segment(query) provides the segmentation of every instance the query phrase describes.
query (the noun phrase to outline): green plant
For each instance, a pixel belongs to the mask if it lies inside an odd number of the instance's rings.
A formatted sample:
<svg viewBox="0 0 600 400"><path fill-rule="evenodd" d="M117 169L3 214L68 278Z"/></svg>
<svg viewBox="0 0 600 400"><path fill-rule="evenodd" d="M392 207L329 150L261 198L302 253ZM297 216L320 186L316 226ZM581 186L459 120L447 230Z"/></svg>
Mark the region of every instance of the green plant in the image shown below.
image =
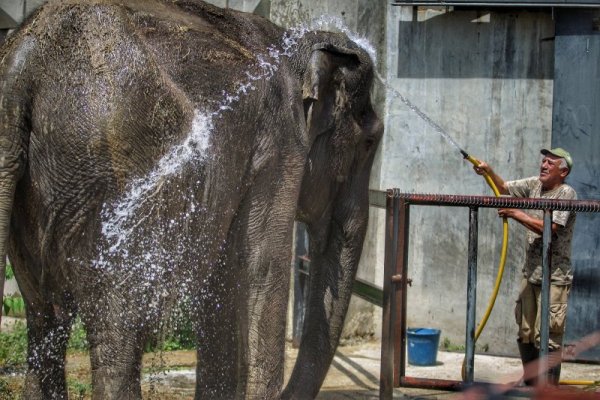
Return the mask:
<svg viewBox="0 0 600 400"><path fill-rule="evenodd" d="M465 345L461 344L453 344L449 338L446 337L441 340L440 349L450 352L465 352ZM476 351L483 352L489 352L489 344L485 343L481 345L476 345Z"/></svg>
<svg viewBox="0 0 600 400"><path fill-rule="evenodd" d="M25 305L24 301L22 297L18 295L11 296L5 296L3 300L3 305L4 315L9 315L17 317L21 317L24 316L25 310Z"/></svg>
<svg viewBox="0 0 600 400"><path fill-rule="evenodd" d="M178 306L171 317L170 321L161 328L161 332L157 336L150 339L146 344L144 348L144 352L165 351L186 350L195 348L196 336L190 316L190 306L188 302L184 300Z"/></svg>
<svg viewBox="0 0 600 400"><path fill-rule="evenodd" d="M5 278L6 280L13 279L14 275L14 272L10 263L8 262L7 261L5 272Z"/></svg>
<svg viewBox="0 0 600 400"><path fill-rule="evenodd" d="M0 364L9 368L19 368L24 366L26 362L27 346L27 329L25 324L21 321L16 321L11 332L0 332Z"/></svg>
<svg viewBox="0 0 600 400"><path fill-rule="evenodd" d="M90 396L92 392L92 387L91 383L87 382L82 382L78 380L74 379L68 379L68 389L70 397L74 397L78 399L83 399Z"/></svg>
<svg viewBox="0 0 600 400"><path fill-rule="evenodd" d="M442 339L442 343L440 347L443 350L451 352L457 352L466 350L464 345L457 345L452 343L449 338L446 337Z"/></svg>
<svg viewBox="0 0 600 400"><path fill-rule="evenodd" d="M89 347L89 344L87 340L87 334L84 326L80 318L76 318L72 325L71 330L69 341L67 348L72 351L87 351Z"/></svg>
<svg viewBox="0 0 600 400"><path fill-rule="evenodd" d="M13 400L20 397L16 394L10 384L6 378L2 377L1 379L0 377L0 400Z"/></svg>

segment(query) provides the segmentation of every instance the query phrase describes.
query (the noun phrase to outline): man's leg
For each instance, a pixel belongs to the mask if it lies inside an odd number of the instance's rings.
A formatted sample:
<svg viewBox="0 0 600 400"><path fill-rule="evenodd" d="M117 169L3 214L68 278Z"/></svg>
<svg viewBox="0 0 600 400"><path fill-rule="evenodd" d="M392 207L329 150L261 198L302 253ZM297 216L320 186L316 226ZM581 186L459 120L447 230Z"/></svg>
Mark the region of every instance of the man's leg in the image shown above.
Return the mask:
<svg viewBox="0 0 600 400"><path fill-rule="evenodd" d="M524 372L524 376L523 380L526 385L531 386L537 384L537 371L528 370L528 365L539 357L539 351L535 344L535 323L537 315L536 297L534 287L526 279L522 279L519 295L515 308L515 317L518 328L518 337L517 341Z"/></svg>
<svg viewBox="0 0 600 400"><path fill-rule="evenodd" d="M568 296L570 292L571 285L550 285L550 292L549 341L548 347L549 353L549 363L550 367L547 374L548 379L548 383L555 385L559 384L561 368L562 348L563 338L566 326L566 317ZM540 347L540 329L541 323L540 312L535 323L535 338L538 348ZM541 289L538 288L536 297L539 310L541 311Z"/></svg>

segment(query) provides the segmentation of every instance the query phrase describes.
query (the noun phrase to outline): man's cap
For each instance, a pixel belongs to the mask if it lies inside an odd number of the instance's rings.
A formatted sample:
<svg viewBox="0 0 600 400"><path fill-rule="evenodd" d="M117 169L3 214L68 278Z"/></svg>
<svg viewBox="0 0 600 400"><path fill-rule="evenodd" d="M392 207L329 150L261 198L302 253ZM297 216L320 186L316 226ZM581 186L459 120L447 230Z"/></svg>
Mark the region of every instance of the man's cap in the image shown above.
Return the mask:
<svg viewBox="0 0 600 400"><path fill-rule="evenodd" d="M540 154L545 155L550 154L560 158L566 159L565 160L569 169L570 170L571 170L573 165L573 161L571 156L569 152L559 147L559 148L550 149L550 150L546 149L542 149Z"/></svg>

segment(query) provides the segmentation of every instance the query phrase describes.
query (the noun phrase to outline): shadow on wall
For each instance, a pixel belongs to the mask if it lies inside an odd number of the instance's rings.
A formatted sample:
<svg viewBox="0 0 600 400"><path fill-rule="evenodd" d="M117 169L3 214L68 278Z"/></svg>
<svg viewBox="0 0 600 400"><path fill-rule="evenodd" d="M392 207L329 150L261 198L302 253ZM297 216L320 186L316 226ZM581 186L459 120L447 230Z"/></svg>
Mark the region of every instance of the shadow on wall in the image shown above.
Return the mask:
<svg viewBox="0 0 600 400"><path fill-rule="evenodd" d="M464 10L456 9L449 11L429 7L412 13L412 20L399 20L399 29L398 78L464 78L535 79L553 79L554 28L551 12L542 10L516 13L509 10Z"/></svg>

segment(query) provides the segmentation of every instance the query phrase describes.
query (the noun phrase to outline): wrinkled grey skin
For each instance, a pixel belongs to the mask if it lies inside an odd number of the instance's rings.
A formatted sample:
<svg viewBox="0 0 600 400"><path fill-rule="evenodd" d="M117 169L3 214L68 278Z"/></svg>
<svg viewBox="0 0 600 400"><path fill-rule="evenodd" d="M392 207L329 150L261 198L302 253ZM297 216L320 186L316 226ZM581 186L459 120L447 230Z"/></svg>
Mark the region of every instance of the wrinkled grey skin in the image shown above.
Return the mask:
<svg viewBox="0 0 600 400"><path fill-rule="evenodd" d="M80 314L89 336L94 399L140 399L140 365L143 345L183 295L192 299L198 336L198 372L195 398L311 398L318 392L338 343L366 228L368 205L368 176L383 127L372 109L369 95L373 73L369 56L343 35L320 32L304 35L292 57L283 57L272 78L256 80L253 89L214 118L206 153L185 163L179 172L159 179L132 217L132 232L113 252L111 240L101 230L136 179L147 177L162 158L193 129L195 112L214 112L225 92L231 93L252 74L259 74L257 57L281 42L284 30L259 17L221 9L193 0L65 0L52 1L41 8L5 43L0 52L0 259L8 253L28 309L29 343L25 399L66 398L64 360L69 327L75 314ZM310 304L298 361L288 387L281 393L292 228L295 217L307 224L311 239L312 270ZM166 252L168 259L152 258Z"/></svg>

